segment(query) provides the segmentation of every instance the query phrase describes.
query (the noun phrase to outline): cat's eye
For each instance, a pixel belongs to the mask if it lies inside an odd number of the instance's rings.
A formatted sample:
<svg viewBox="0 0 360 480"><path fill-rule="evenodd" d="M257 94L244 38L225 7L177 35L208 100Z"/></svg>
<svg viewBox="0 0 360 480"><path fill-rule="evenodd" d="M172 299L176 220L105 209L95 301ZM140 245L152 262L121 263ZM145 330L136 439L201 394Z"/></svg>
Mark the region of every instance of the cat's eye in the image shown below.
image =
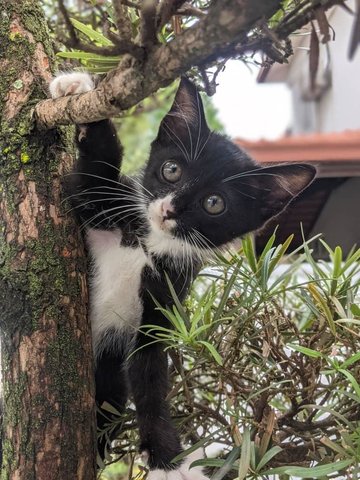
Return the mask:
<svg viewBox="0 0 360 480"><path fill-rule="evenodd" d="M215 215L223 213L225 209L225 202L224 200L220 195L216 194L212 194L204 199L203 204L204 209L210 214Z"/></svg>
<svg viewBox="0 0 360 480"><path fill-rule="evenodd" d="M172 160L171 160L164 163L161 168L161 173L164 179L169 182L173 183L178 182L182 175L182 170L180 165L176 162Z"/></svg>

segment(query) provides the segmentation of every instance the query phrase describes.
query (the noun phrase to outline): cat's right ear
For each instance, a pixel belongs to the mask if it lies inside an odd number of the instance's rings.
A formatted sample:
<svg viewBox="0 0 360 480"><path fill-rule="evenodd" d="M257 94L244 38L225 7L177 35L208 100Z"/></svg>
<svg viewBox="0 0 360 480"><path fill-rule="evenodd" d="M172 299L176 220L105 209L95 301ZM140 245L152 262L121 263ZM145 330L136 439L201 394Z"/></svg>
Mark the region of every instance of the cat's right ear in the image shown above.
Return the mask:
<svg viewBox="0 0 360 480"><path fill-rule="evenodd" d="M181 140L181 142L187 142L191 135L191 140L209 135L210 131L206 121L202 100L200 95L195 85L186 77L182 77L171 108L160 124L158 135L155 141L163 143L174 142Z"/></svg>
<svg viewBox="0 0 360 480"><path fill-rule="evenodd" d="M256 207L256 215L253 219L253 224L251 230L255 230L261 227L268 221L279 214L300 194L313 182L316 174L316 168L308 164L287 164L260 168L249 174L239 178L240 185L243 189L246 184L250 187L249 192L254 200Z"/></svg>

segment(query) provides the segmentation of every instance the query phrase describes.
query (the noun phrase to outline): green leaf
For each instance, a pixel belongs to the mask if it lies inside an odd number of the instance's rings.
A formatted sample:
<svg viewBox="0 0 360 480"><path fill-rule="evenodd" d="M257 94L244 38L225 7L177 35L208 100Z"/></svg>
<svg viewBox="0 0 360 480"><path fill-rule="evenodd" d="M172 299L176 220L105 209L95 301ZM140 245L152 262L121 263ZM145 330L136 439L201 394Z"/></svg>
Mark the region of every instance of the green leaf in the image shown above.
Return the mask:
<svg viewBox="0 0 360 480"><path fill-rule="evenodd" d="M261 265L266 255L272 248L276 238L276 231L278 227L277 226L274 232L270 237L265 246L259 258L258 263L260 265Z"/></svg>
<svg viewBox="0 0 360 480"><path fill-rule="evenodd" d="M342 274L351 266L357 262L360 258L360 248L356 250L351 256L349 255L345 262L341 271L341 275Z"/></svg>
<svg viewBox="0 0 360 480"><path fill-rule="evenodd" d="M238 480L244 480L247 475L249 468L250 464L251 452L251 442L250 431L248 428L244 428L243 439L241 447L241 454L239 463L238 476Z"/></svg>
<svg viewBox="0 0 360 480"><path fill-rule="evenodd" d="M347 316L342 305L338 299L336 297L332 296L330 298L333 303L335 307L337 312L340 316L345 318Z"/></svg>
<svg viewBox="0 0 360 480"><path fill-rule="evenodd" d="M334 252L328 244L322 239L320 239L321 244L322 244L329 254L329 257L332 258L333 258L334 254Z"/></svg>
<svg viewBox="0 0 360 480"><path fill-rule="evenodd" d="M350 318L341 318L336 320L335 323L340 324L347 323L349 324L360 325L360 320L358 320Z"/></svg>
<svg viewBox="0 0 360 480"><path fill-rule="evenodd" d="M353 459L348 459L346 460L340 461L324 465L313 467L308 468L304 467L280 467L269 470L263 473L263 475L267 475L284 474L301 478L306 478L311 479L324 477L344 469L353 463Z"/></svg>
<svg viewBox="0 0 360 480"><path fill-rule="evenodd" d="M351 430L351 424L344 415L341 414L336 411L335 410L325 406L312 404L308 404L310 405L303 405L303 408L310 409L321 410L319 411L324 412L329 414L339 420L339 424L341 422L348 427L349 430Z"/></svg>
<svg viewBox="0 0 360 480"><path fill-rule="evenodd" d="M283 450L280 446L274 446L263 455L256 467L256 471L260 471L270 460L280 452Z"/></svg>
<svg viewBox="0 0 360 480"><path fill-rule="evenodd" d="M220 300L219 304L214 315L213 320L215 322L219 319L224 312L224 309L229 297L234 284L237 278L241 264L235 266L234 270L229 280L228 280L222 296Z"/></svg>
<svg viewBox="0 0 360 480"><path fill-rule="evenodd" d="M343 456L347 457L348 456L348 452L339 445L334 442L328 438L326 437L324 437L320 439L320 441L321 443L330 448L334 451L338 453Z"/></svg>
<svg viewBox="0 0 360 480"><path fill-rule="evenodd" d="M65 58L76 59L80 60L91 61L95 63L104 63L115 64L115 65L119 62L120 58L119 56L104 56L86 52L80 51L74 50L76 51L72 51L58 52L57 55L58 57Z"/></svg>
<svg viewBox="0 0 360 480"><path fill-rule="evenodd" d="M101 410L102 409L106 411L115 415L119 416L121 415L119 411L109 403L105 401L104 401L101 406Z"/></svg>
<svg viewBox="0 0 360 480"><path fill-rule="evenodd" d="M223 426L222 427L217 429L214 431L209 435L203 438L190 447L185 450L171 460L171 463L176 463L178 462L192 453L198 449L203 447L208 441L213 439L218 434L219 434L227 429L227 427ZM198 461L205 461L207 462L215 459L202 459Z"/></svg>
<svg viewBox="0 0 360 480"><path fill-rule="evenodd" d="M274 251L274 249L271 249L265 256L261 265L260 272L260 278L261 284L263 291L267 291L267 285L269 277L269 272L271 259Z"/></svg>
<svg viewBox="0 0 360 480"><path fill-rule="evenodd" d="M334 278L338 278L340 276L341 272L342 254L342 250L340 246L337 246L335 249L333 257L333 276Z"/></svg>
<svg viewBox="0 0 360 480"><path fill-rule="evenodd" d="M347 377L354 389L360 401L360 386L352 374L348 371L342 368L340 368L337 370L343 374L343 375Z"/></svg>
<svg viewBox="0 0 360 480"><path fill-rule="evenodd" d="M357 353L353 355L342 363L341 367L344 369L348 368L351 365L359 361L360 359L360 352Z"/></svg>
<svg viewBox="0 0 360 480"><path fill-rule="evenodd" d="M205 341L201 341L197 342L199 343L206 347L209 351L213 357L216 362L221 366L223 365L223 361L220 355L217 351L214 346L209 343Z"/></svg>
<svg viewBox="0 0 360 480"><path fill-rule="evenodd" d="M245 256L248 262L251 269L254 273L256 273L258 269L255 252L254 245L254 241L252 236L251 235L247 235L242 241L242 245Z"/></svg>
<svg viewBox="0 0 360 480"><path fill-rule="evenodd" d="M96 42L102 46L113 46L113 44L110 40L100 33L96 31L91 27L86 25L79 21L73 18L70 19L74 27L85 35L91 40L95 41Z"/></svg>
<svg viewBox="0 0 360 480"><path fill-rule="evenodd" d="M293 344L288 344L288 347L305 355L314 358L320 358L323 356L322 353L309 348Z"/></svg>
<svg viewBox="0 0 360 480"><path fill-rule="evenodd" d="M165 273L166 280L173 300L179 313L185 324L188 329L190 329L191 325L190 319L189 318L182 304L179 299L177 294L167 273Z"/></svg>
<svg viewBox="0 0 360 480"><path fill-rule="evenodd" d="M270 263L269 272L269 274L271 274L288 249L294 237L294 234L291 234L285 241L277 250L274 255Z"/></svg>
<svg viewBox="0 0 360 480"><path fill-rule="evenodd" d="M213 459L209 458L207 459L201 459L194 461L191 465L191 467L201 466L202 467L216 467L221 469L224 465L226 460L220 459ZM238 468L232 467L231 468L235 470ZM212 477L211 480L214 480L214 477Z"/></svg>
<svg viewBox="0 0 360 480"><path fill-rule="evenodd" d="M354 315L358 317L360 317L360 306L356 304L352 304L350 308L350 309L353 314Z"/></svg>
<svg viewBox="0 0 360 480"><path fill-rule="evenodd" d="M324 315L328 322L329 327L331 331L334 336L336 335L336 329L334 319L330 309L326 301L318 290L314 285L310 284L308 284L308 288L313 297L321 308L324 314Z"/></svg>
<svg viewBox="0 0 360 480"><path fill-rule="evenodd" d="M227 457L220 468L211 478L211 480L222 480L229 471L233 469L236 470L237 468L238 467L234 465L234 462L238 459L240 452L240 447L235 446L232 450Z"/></svg>

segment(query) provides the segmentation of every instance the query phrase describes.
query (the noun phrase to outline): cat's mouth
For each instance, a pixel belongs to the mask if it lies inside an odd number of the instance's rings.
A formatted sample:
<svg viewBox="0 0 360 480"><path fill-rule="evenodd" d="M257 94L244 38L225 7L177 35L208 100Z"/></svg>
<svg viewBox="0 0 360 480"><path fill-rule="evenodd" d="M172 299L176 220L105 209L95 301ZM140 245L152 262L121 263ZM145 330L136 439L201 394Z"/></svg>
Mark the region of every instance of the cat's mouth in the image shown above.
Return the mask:
<svg viewBox="0 0 360 480"><path fill-rule="evenodd" d="M148 209L148 218L150 225L155 231L159 231L170 234L173 234L174 230L176 227L177 223L175 219L176 215L174 207L172 201L174 196L170 195L165 196L167 197L157 199L149 204Z"/></svg>

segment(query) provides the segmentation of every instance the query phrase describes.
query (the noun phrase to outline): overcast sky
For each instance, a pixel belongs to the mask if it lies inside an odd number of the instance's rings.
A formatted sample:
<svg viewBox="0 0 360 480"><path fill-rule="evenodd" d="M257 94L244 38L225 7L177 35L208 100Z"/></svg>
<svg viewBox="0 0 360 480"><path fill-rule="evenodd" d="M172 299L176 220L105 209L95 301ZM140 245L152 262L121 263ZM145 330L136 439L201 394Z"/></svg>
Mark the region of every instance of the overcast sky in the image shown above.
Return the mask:
<svg viewBox="0 0 360 480"><path fill-rule="evenodd" d="M248 67L239 61L229 61L224 72L219 74L217 92L212 99L219 112L219 117L226 129L227 134L234 138L239 137L250 139L258 139L263 138L272 139L280 137L291 124L291 111L290 92L284 84L257 84L256 79L258 70L254 66L251 73Z"/></svg>

